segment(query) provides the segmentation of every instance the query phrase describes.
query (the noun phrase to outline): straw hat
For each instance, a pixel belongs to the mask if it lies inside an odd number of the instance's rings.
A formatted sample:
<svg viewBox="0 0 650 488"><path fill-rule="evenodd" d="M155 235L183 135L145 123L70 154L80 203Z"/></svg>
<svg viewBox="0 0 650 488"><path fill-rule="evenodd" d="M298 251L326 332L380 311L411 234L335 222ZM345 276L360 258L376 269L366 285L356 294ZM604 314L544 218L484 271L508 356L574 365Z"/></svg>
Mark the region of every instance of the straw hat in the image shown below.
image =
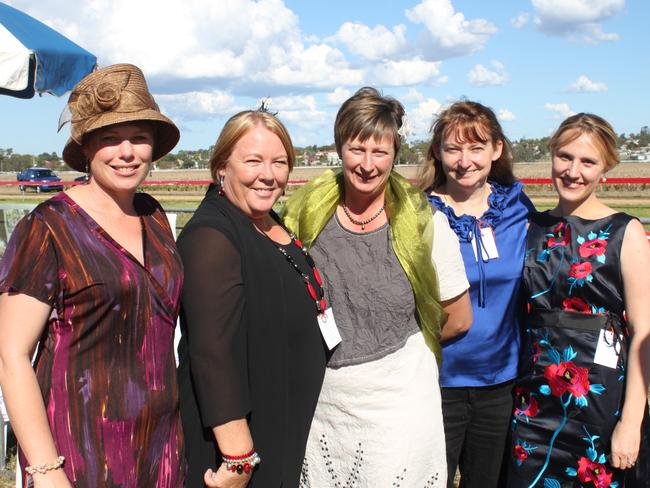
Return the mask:
<svg viewBox="0 0 650 488"><path fill-rule="evenodd" d="M129 64L116 64L97 70L81 80L72 91L67 104L67 119L59 122L59 130L67 121L71 121L71 135L63 151L63 158L68 165L79 171L87 171L87 159L82 150L84 135L96 129L126 122L143 121L152 122L156 130L154 137L153 160L158 160L173 149L180 137L179 130L171 120L160 113L158 106L149 91L142 71L136 66Z"/></svg>

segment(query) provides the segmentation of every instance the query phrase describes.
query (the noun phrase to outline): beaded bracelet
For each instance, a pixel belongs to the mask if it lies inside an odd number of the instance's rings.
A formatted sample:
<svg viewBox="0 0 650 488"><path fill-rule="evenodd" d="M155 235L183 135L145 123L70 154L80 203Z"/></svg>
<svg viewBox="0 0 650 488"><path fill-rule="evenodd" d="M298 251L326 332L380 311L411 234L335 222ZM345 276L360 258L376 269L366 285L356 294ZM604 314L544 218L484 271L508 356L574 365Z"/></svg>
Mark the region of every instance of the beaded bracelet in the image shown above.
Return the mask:
<svg viewBox="0 0 650 488"><path fill-rule="evenodd" d="M254 449L245 455L237 456L232 456L222 455L222 459L226 467L226 469L232 472L240 474L245 473L247 474L251 472L253 468L261 462L261 458Z"/></svg>
<svg viewBox="0 0 650 488"><path fill-rule="evenodd" d="M37 473L40 474L44 474L50 471L58 469L62 467L65 460L64 456L58 456L54 463L48 464L46 463L34 466L29 466L24 469L29 475L33 475Z"/></svg>

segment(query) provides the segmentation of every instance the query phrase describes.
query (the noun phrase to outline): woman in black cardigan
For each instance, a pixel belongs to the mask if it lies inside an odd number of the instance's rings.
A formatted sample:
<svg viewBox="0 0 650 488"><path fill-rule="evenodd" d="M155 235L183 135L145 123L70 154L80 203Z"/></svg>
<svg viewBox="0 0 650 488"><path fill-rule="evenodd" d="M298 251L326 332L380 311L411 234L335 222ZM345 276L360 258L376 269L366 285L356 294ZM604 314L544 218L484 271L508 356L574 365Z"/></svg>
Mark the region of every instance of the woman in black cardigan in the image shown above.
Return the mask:
<svg viewBox="0 0 650 488"><path fill-rule="evenodd" d="M215 145L210 162L214 182L196 212L179 237L178 246L186 268L181 317L183 336L179 347L180 357L179 374L181 409L189 469L186 486L261 487L298 487L306 440L323 378L326 361L325 349L317 323L317 315L324 306L321 284L310 258L278 222L271 208L284 191L295 157L289 134L276 117L262 109L238 113L227 122Z"/></svg>

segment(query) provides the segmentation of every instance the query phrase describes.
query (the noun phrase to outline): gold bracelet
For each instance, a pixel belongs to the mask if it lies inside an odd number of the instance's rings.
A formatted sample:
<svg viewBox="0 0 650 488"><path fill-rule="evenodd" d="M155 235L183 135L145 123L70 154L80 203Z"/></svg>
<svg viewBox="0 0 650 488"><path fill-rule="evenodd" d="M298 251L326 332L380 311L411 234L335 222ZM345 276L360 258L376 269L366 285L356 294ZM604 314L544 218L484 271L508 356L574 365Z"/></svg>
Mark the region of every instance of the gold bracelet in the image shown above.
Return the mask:
<svg viewBox="0 0 650 488"><path fill-rule="evenodd" d="M64 456L58 456L54 463L48 464L44 464L33 466L29 466L24 469L29 475L33 475L37 473L40 474L44 474L49 471L58 469L62 467L65 460Z"/></svg>

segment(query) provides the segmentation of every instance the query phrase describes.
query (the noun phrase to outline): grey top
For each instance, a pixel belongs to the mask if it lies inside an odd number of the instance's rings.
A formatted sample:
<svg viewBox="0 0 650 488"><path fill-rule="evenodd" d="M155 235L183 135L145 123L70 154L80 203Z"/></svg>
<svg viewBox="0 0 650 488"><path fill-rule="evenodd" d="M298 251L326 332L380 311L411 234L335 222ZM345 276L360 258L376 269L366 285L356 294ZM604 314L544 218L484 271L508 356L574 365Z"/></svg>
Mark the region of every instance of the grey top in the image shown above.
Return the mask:
<svg viewBox="0 0 650 488"><path fill-rule="evenodd" d="M319 236L310 252L325 278L326 299L332 310L343 341L334 351L327 367L334 368L362 363L379 359L402 348L409 337L419 331L416 315L415 298L409 281L393 249L388 224L370 233L357 233L343 228L335 213Z"/></svg>

